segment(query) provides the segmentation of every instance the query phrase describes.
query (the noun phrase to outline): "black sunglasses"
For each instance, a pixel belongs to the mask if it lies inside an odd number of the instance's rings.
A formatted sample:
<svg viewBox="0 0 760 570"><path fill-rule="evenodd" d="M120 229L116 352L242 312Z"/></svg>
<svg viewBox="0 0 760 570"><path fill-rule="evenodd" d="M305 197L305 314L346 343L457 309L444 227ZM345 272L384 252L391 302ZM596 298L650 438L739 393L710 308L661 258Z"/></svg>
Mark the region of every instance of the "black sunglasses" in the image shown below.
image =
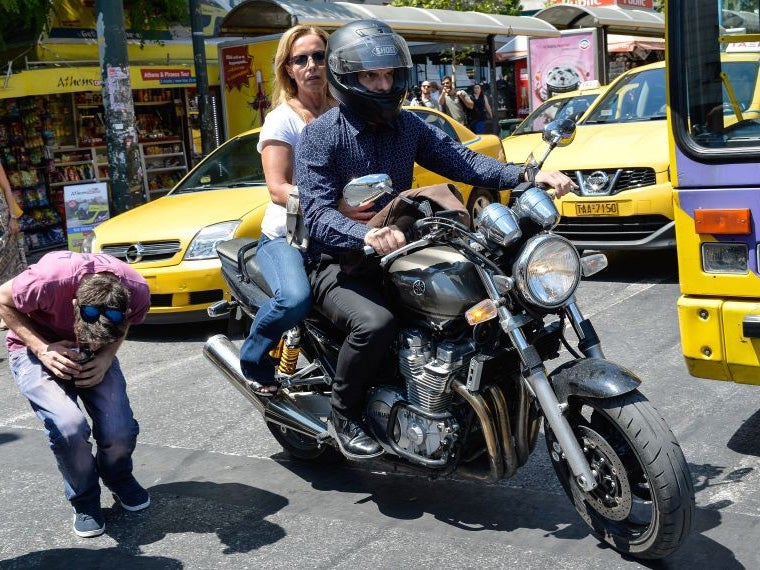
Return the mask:
<svg viewBox="0 0 760 570"><path fill-rule="evenodd" d="M308 63L308 59L311 58L316 65L320 65L324 64L325 60L325 51L316 51L309 54L303 54L291 57L290 59L290 63L299 67L305 67Z"/></svg>
<svg viewBox="0 0 760 570"><path fill-rule="evenodd" d="M125 318L125 312L115 308L99 305L79 305L80 315L83 321L90 324L97 322L101 314L104 316L115 325L121 324Z"/></svg>

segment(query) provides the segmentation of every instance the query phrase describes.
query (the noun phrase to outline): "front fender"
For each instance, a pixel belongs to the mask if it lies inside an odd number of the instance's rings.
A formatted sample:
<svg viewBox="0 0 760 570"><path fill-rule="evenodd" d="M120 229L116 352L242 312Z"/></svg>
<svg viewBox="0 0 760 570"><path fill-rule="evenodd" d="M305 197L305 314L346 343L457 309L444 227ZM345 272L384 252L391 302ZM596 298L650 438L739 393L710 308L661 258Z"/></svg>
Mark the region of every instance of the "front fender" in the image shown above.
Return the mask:
<svg viewBox="0 0 760 570"><path fill-rule="evenodd" d="M549 379L559 402L566 403L569 396L581 396L598 399L614 397L636 390L642 381L632 372L612 362L598 358L585 358L571 361L560 366L549 375Z"/></svg>

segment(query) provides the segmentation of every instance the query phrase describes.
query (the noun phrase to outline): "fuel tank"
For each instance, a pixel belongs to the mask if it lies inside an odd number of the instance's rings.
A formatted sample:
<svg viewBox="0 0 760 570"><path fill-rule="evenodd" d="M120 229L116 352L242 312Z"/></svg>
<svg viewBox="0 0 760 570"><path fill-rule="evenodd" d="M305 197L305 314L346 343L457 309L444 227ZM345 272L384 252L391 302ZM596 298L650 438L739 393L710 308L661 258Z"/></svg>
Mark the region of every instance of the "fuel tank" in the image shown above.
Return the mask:
<svg viewBox="0 0 760 570"><path fill-rule="evenodd" d="M472 306L486 298L485 290L473 264L460 253L449 246L432 246L396 259L389 268L388 274L402 307L437 324L443 324L454 319L463 318L464 312Z"/></svg>

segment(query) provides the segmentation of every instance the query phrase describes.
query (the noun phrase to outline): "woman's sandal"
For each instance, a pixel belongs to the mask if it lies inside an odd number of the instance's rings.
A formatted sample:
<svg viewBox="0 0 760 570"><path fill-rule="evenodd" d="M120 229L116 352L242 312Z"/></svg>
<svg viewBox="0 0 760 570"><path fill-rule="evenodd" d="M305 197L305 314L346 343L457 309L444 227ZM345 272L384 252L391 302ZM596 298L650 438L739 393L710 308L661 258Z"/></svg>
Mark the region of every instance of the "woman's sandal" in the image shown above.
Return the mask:
<svg viewBox="0 0 760 570"><path fill-rule="evenodd" d="M249 380L251 389L257 396L266 398L270 398L276 395L279 390L279 385L275 383L271 384L262 384L256 381Z"/></svg>

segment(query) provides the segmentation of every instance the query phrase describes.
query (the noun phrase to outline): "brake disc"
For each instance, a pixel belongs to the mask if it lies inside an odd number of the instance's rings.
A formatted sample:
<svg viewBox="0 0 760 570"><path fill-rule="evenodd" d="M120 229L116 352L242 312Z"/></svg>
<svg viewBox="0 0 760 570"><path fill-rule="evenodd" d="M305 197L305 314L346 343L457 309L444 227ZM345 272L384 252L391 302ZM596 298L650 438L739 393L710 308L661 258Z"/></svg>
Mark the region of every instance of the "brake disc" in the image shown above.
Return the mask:
<svg viewBox="0 0 760 570"><path fill-rule="evenodd" d="M579 426L578 431L584 453L595 476L598 486L589 493L583 493L586 502L595 510L606 518L615 521L623 521L630 515L632 506L632 494L628 474L622 461L603 436L587 426Z"/></svg>

